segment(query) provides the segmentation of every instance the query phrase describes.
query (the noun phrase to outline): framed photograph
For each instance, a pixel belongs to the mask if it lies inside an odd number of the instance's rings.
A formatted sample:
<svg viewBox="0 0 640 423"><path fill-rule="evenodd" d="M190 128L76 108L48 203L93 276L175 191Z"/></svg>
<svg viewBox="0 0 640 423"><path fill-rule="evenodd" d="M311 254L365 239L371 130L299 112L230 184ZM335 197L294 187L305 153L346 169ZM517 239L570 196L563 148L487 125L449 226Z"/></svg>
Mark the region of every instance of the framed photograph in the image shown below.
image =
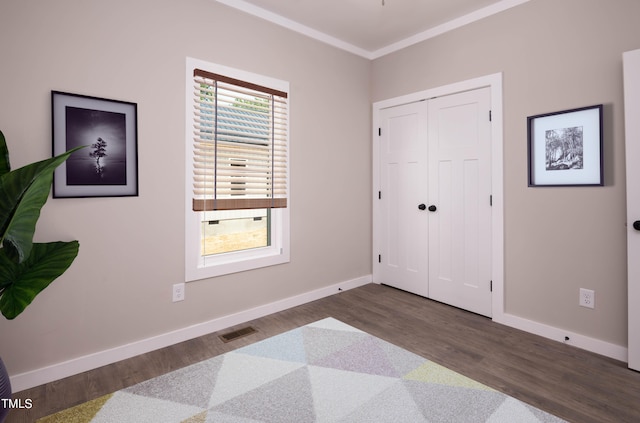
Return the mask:
<svg viewBox="0 0 640 423"><path fill-rule="evenodd" d="M54 173L53 198L79 197L138 196L137 123L137 104L133 103L60 92L52 91L53 156L58 155L78 146L88 146L73 153Z"/></svg>
<svg viewBox="0 0 640 423"><path fill-rule="evenodd" d="M530 187L549 186L603 186L603 105L596 105L587 107L552 113L527 117L528 131L528 174Z"/></svg>

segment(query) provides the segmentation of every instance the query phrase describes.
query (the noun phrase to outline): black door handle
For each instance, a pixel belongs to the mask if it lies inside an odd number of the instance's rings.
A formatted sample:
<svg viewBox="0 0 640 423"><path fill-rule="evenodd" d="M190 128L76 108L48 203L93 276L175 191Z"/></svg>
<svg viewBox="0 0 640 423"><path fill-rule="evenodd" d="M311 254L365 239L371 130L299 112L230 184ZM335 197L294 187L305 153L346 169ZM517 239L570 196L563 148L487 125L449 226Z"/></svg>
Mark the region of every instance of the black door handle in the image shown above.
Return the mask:
<svg viewBox="0 0 640 423"><path fill-rule="evenodd" d="M638 231L640 231L640 221L634 221L633 224L633 228Z"/></svg>
<svg viewBox="0 0 640 423"><path fill-rule="evenodd" d="M430 205L428 208L428 209L430 212L434 212L438 209L437 208L435 205Z"/></svg>
<svg viewBox="0 0 640 423"><path fill-rule="evenodd" d="M426 209L426 205L424 204L420 204L418 207L419 210L424 210Z"/></svg>

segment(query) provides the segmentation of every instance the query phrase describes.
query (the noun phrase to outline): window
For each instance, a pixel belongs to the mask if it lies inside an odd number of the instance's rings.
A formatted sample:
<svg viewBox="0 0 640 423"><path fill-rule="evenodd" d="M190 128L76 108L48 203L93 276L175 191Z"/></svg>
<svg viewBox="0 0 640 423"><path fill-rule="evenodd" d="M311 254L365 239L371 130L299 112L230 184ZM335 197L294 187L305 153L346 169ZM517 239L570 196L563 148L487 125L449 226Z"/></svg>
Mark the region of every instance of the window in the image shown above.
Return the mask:
<svg viewBox="0 0 640 423"><path fill-rule="evenodd" d="M288 83L242 71L188 58L186 82L186 128L187 186L185 227L186 231L186 281L194 280L288 262L289 258L288 139Z"/></svg>

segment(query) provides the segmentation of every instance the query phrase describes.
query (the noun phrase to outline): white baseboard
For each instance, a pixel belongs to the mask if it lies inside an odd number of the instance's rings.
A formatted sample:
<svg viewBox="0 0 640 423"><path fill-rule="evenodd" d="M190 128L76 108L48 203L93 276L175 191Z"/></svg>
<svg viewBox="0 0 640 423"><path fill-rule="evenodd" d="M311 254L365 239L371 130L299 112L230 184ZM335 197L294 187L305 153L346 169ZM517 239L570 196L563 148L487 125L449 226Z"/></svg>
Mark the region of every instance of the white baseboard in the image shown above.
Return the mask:
<svg viewBox="0 0 640 423"><path fill-rule="evenodd" d="M510 314L504 313L501 311L493 316L492 320L497 323L560 342L598 354L624 362L628 364L628 348L614 344L555 327L551 326ZM373 282L378 284L381 282Z"/></svg>
<svg viewBox="0 0 640 423"><path fill-rule="evenodd" d="M358 287L372 282L372 274L346 281L251 309L163 334L124 345L111 349L98 352L35 370L11 376L10 381L14 392L17 392L110 364L145 353L214 332L316 300L344 291Z"/></svg>
<svg viewBox="0 0 640 423"><path fill-rule="evenodd" d="M628 348L575 333L509 314L503 314L500 316L494 317L493 321L502 324L537 335L564 343L611 358L624 362L628 362Z"/></svg>

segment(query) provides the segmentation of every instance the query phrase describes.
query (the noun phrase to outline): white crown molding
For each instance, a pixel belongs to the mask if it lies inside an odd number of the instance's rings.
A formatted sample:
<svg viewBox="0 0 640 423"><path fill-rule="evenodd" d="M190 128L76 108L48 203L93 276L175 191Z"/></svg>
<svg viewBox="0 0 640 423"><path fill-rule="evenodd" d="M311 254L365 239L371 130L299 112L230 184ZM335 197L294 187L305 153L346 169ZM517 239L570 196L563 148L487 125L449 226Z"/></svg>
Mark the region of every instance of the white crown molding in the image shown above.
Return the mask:
<svg viewBox="0 0 640 423"><path fill-rule="evenodd" d="M501 12L529 1L530 0L501 0L491 5L432 28L377 50L371 51L361 48L337 38L294 21L277 14L256 6L243 0L215 0L218 2L302 34L335 47L365 58L371 60L378 58L442 34Z"/></svg>
<svg viewBox="0 0 640 423"><path fill-rule="evenodd" d="M501 1L450 21L432 28L423 32L419 33L400 41L389 45L380 49L369 53L371 59L375 59L397 51L429 39L472 23L509 9L527 2L530 0L501 0Z"/></svg>
<svg viewBox="0 0 640 423"><path fill-rule="evenodd" d="M344 41L279 15L262 8L258 7L243 0L215 0L218 2L273 23L338 48L357 55L370 59L371 52L353 45Z"/></svg>

